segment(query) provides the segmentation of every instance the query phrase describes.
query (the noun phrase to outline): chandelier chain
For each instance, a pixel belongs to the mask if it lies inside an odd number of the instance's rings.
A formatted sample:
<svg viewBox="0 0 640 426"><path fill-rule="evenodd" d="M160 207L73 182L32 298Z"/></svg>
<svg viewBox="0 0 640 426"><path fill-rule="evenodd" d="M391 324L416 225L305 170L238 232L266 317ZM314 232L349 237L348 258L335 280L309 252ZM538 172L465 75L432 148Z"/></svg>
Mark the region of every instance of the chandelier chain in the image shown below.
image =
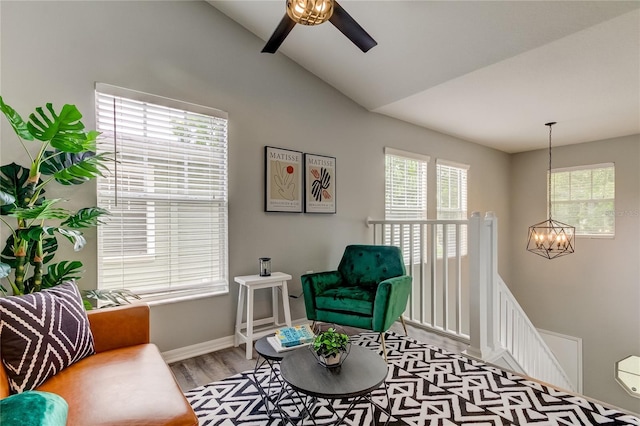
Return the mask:
<svg viewBox="0 0 640 426"><path fill-rule="evenodd" d="M551 142L552 138L552 125L554 125L550 123L548 124L549 128L549 158L548 181L548 192L547 196L548 200L548 209L549 219L551 220L552 215L551 210L551 181L552 159L552 146Z"/></svg>

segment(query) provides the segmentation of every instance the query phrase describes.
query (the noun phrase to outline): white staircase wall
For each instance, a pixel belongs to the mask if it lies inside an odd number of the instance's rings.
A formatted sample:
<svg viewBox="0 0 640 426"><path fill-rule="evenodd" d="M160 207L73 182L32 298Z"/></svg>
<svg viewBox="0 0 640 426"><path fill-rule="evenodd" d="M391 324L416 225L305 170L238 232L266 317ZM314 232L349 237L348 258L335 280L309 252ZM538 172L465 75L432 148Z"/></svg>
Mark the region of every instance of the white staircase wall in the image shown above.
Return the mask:
<svg viewBox="0 0 640 426"><path fill-rule="evenodd" d="M555 356L574 386L575 391L583 393L583 377L582 354L582 339L577 337L569 336L547 330L539 329L537 330Z"/></svg>

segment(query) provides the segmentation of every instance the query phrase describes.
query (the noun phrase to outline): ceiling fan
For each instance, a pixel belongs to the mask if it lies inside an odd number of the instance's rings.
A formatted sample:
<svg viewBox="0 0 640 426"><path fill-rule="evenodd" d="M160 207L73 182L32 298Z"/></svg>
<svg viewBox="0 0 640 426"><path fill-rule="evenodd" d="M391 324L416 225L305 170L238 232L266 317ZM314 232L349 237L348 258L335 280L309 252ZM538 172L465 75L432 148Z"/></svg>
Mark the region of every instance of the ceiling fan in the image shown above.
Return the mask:
<svg viewBox="0 0 640 426"><path fill-rule="evenodd" d="M335 0L286 0L286 13L263 49L262 52L271 53L275 53L293 28L297 23L311 26L320 24L329 21L358 47L364 52L366 52L378 44Z"/></svg>

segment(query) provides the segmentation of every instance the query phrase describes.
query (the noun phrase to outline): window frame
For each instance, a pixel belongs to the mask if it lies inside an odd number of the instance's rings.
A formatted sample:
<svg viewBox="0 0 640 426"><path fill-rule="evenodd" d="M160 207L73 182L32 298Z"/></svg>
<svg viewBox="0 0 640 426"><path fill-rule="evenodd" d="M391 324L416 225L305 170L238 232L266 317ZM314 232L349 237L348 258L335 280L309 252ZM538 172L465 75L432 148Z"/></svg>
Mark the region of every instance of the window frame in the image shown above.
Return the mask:
<svg viewBox="0 0 640 426"><path fill-rule="evenodd" d="M130 189L128 197L123 197L121 193L115 196L116 186L123 185L121 180L112 184L114 194L112 199L104 188L110 176L100 178L96 186L98 201L113 201L115 197L130 204L146 203L145 242L140 245L141 254L128 256L124 247L120 248L121 256L102 256L102 230L98 228L98 288L128 288L148 301L155 303L170 303L176 301L229 293L229 276L228 261L229 251L228 236L229 232L228 199L229 180L228 159L229 144L228 137L228 114L224 111L101 83L96 83L96 125L100 131L100 122L99 101L102 96L122 98L126 102L144 103L141 112L146 117L140 127L146 129L147 123L146 115L150 109L171 109L184 114L184 120L193 125L199 124L201 120L192 121L199 116L204 116L208 120L204 135L210 142L204 144L200 142L201 138L194 139L193 130L183 142L184 135L171 130L178 140L168 142L166 156L172 163L190 165L183 170L198 168L189 161L190 156L199 155L201 150L205 149L216 166L217 171L223 170L222 176L210 181L207 185L216 187L215 193L206 188L203 196L196 195L204 190L198 189L195 195L191 193L193 187L197 187L202 184L198 179L202 175L187 175L178 187L183 194L157 192L156 186L149 186L145 183L137 183L138 192ZM162 214L182 214L175 209L187 211L185 220L215 211L217 223L213 220L209 223L214 237L210 241L211 253L221 253L220 258L203 268L213 267L208 270L214 272L209 282L195 283L182 286L175 282L176 278L167 278L167 285L152 286L138 282L139 286L123 284L119 287L102 285L104 263L127 265L156 261L156 234L149 240L149 232L154 232L149 226L149 205ZM144 154L138 154L128 167L144 167L151 173L155 172L154 162L147 163ZM98 150L117 154L118 150L113 135L109 142L99 139ZM176 253L168 246L161 246L159 255L175 259ZM163 219L171 230L180 218L176 216L168 216ZM175 147L184 149L183 157L174 158L170 153ZM148 135L136 137L129 137L130 144L140 144ZM164 230L167 241L174 241L175 232ZM186 175L179 171L167 172L165 179L170 179L173 174ZM174 118L165 118L155 125L162 125L165 121L173 123ZM127 232L126 225L121 225L119 229L123 232ZM142 253L142 244L146 245L146 253ZM117 171L122 175L122 163ZM186 124L177 123L183 130ZM154 248L149 252L150 240ZM200 204L204 210L198 214ZM159 156L163 155L158 152L150 151ZM155 142L160 144L164 141L159 139ZM118 159L114 158L114 167ZM207 172L211 177L214 172ZM190 144L195 148L189 149ZM155 176L149 180L154 181Z"/></svg>
<svg viewBox="0 0 640 426"><path fill-rule="evenodd" d="M611 239L615 238L616 228L615 201L616 201L615 162L608 162L606 163L600 163L558 168L551 169L551 194L548 194L552 211L546 211L553 219L575 227L575 238L602 239ZM613 179L613 197L604 199L592 198L586 199L557 201L553 196L556 195L554 175L560 173L566 173L592 171L597 169L612 169ZM554 213L554 207L556 203L573 204L578 205L588 203L602 203L605 202L612 202L612 209L607 211L604 216L608 216L612 218L612 233L599 233L581 232L578 224ZM591 177L592 183L590 189L591 194L593 194L593 174ZM570 182L569 191L573 190Z"/></svg>
<svg viewBox="0 0 640 426"><path fill-rule="evenodd" d="M470 165L439 158L436 161L436 218L439 220L464 220L468 219L468 173ZM442 186L441 167L445 167L449 169L458 169L460 176L464 171L464 179L458 179L459 208L453 209L445 209L441 208L442 196ZM468 255L468 230L466 224L460 227L461 252L460 257ZM455 229L448 228L448 235L453 236L454 244L449 243L449 250L447 254L447 258L451 258L456 257ZM461 217L456 219L448 217L446 218L440 217L443 212L456 213ZM442 239L442 230L438 229L438 238ZM438 258L442 258L442 254L438 254Z"/></svg>
<svg viewBox="0 0 640 426"><path fill-rule="evenodd" d="M402 217L390 218L389 214L391 210L387 204L389 185L389 178L387 165L389 156L411 161L417 161L419 165L424 166L424 170L418 171L421 175L419 178L424 186L423 191L415 191L423 205L418 209L411 209L411 211L421 212L424 217L418 218L409 218L417 220L428 220L428 166L431 159L430 156L404 151L388 147L384 147L385 165L385 220L395 220L410 219L407 217ZM389 229L386 233L387 244L396 245L402 249L405 264L409 264L411 259L411 246L413 246L413 264L421 263L420 252L416 247L420 248L420 232L414 232L413 243L405 241L403 247L400 247L402 241L391 241L391 235L393 232ZM396 212L400 217L405 215ZM398 211L402 212L401 207Z"/></svg>

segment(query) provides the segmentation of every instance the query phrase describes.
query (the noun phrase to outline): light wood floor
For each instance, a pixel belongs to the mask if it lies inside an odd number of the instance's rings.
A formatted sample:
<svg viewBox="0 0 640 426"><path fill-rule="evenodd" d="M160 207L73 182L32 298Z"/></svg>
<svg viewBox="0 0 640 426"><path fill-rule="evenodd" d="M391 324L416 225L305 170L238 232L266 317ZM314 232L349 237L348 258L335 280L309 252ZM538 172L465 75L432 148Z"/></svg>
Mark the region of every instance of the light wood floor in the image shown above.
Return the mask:
<svg viewBox="0 0 640 426"><path fill-rule="evenodd" d="M245 359L244 343L238 347L221 350L170 364L172 370L182 390L186 391L212 382L221 380L232 375L255 368L257 354L254 349L252 360ZM460 353L466 349L466 345L458 341L408 325L408 335L424 343L433 344L451 352ZM400 334L404 334L401 324L395 323L390 329ZM353 328L346 328L347 334L356 334L362 330Z"/></svg>

